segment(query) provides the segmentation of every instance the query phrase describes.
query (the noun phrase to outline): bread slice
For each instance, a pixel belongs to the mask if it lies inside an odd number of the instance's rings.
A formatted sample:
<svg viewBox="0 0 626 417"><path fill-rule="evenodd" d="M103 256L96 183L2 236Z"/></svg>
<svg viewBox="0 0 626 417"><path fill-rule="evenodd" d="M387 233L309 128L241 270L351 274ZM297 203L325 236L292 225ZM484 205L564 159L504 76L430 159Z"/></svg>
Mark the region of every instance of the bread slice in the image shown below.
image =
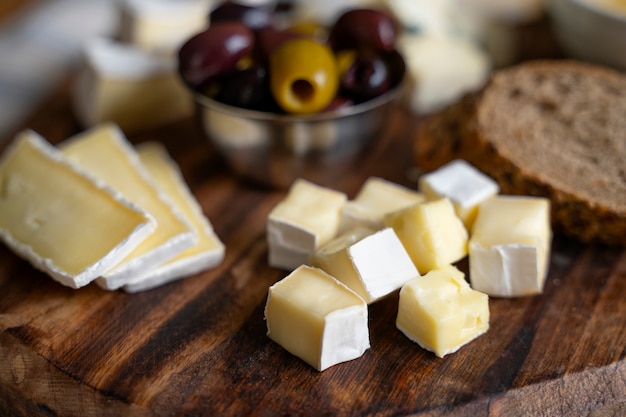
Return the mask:
<svg viewBox="0 0 626 417"><path fill-rule="evenodd" d="M605 68L573 61L555 60L528 62L496 72L481 92L468 96L445 110L422 121L419 126L415 143L415 156L418 166L425 170L431 170L453 159L462 158L497 180L503 193L546 196L552 201L552 218L555 229L585 242L626 245L626 75Z"/></svg>

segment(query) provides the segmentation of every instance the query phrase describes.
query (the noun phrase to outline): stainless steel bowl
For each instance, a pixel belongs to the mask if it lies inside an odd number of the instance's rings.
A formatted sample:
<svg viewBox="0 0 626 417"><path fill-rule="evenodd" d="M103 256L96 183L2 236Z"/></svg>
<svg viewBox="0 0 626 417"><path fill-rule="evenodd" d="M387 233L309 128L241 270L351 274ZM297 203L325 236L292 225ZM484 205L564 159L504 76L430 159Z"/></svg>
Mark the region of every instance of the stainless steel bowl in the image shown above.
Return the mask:
<svg viewBox="0 0 626 417"><path fill-rule="evenodd" d="M307 115L293 115L277 114L248 110L223 104L199 94L194 97L198 105L202 127L206 136L228 163L235 174L258 183L277 188L287 188L298 176L325 185L346 172L351 162L369 148L379 137L395 100L399 97L401 86L397 87L376 98L360 104L333 111Z"/></svg>
<svg viewBox="0 0 626 417"><path fill-rule="evenodd" d="M556 35L565 50L571 57L603 65L609 66L626 71L626 8L623 12L615 11L592 0L551 0L547 5L553 22Z"/></svg>

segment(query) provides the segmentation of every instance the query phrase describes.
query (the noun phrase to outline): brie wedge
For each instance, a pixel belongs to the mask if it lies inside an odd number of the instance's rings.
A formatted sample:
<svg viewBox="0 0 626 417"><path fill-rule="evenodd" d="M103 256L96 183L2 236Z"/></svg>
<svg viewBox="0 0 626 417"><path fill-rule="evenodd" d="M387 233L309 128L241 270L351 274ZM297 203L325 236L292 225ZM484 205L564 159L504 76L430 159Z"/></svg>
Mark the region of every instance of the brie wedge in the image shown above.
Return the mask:
<svg viewBox="0 0 626 417"><path fill-rule="evenodd" d="M500 195L481 204L469 243L470 280L473 288L491 296L504 297L516 297L542 293L548 271L552 234L550 226L550 204L547 198L524 196L508 196Z"/></svg>
<svg viewBox="0 0 626 417"><path fill-rule="evenodd" d="M400 288L408 281L419 276L418 271L392 228L387 228L377 231L365 228L356 228L342 235L322 246L311 258L311 264L322 269L346 285L370 304Z"/></svg>
<svg viewBox="0 0 626 417"><path fill-rule="evenodd" d="M280 281L270 287L265 308L265 316L268 336L292 354L300 358L320 372L333 365L358 358L370 347L368 323L368 311L366 303L356 294L343 284L320 269L302 265Z"/></svg>
<svg viewBox="0 0 626 417"><path fill-rule="evenodd" d="M225 251L225 247L215 232L208 218L203 214L202 209L188 187L176 162L172 160L164 146L156 142L146 142L138 145L136 149L142 163L156 184L192 226L198 238L197 243L170 260L148 271L144 274L133 278L122 288L128 292L137 292L153 288L178 279L184 278L216 266L223 261Z"/></svg>
<svg viewBox="0 0 626 417"><path fill-rule="evenodd" d="M433 270L423 276L410 281L400 290L398 312L396 322L397 328L401 331L411 340L440 357L454 352L464 345L486 332L489 327L489 315L488 296L472 289L464 278L464 274L453 266L448 265L438 270Z"/></svg>
<svg viewBox="0 0 626 417"><path fill-rule="evenodd" d="M65 156L102 181L120 192L124 197L150 213L157 221L157 229L117 266L96 280L99 285L110 290L118 289L134 277L142 275L152 268L169 260L196 244L197 238L191 227L167 200L166 196L157 187L141 163L134 149L117 126L110 124L103 124L68 139L59 146Z"/></svg>
<svg viewBox="0 0 626 417"><path fill-rule="evenodd" d="M83 287L117 264L139 245L154 229L156 224L152 216L126 200L114 190L73 164L44 139L33 131L24 131L17 136L15 141L6 151L0 164L0 238L15 252L62 284L74 288Z"/></svg>

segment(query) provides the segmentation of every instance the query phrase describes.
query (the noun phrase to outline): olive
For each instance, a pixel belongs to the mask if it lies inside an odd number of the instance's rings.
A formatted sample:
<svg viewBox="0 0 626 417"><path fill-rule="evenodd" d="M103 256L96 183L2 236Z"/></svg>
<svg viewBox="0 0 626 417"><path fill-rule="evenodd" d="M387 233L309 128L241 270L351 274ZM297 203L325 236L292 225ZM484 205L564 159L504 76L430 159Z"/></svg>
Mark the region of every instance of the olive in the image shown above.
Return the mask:
<svg viewBox="0 0 626 417"><path fill-rule="evenodd" d="M336 95L338 88L338 75L335 57L330 48L325 45L308 38L289 40L280 46L270 55L270 65L269 70L271 91L276 101L286 112L301 114L318 112L326 108Z"/></svg>
<svg viewBox="0 0 626 417"><path fill-rule="evenodd" d="M260 29L255 32L256 38L256 58L262 62L267 62L274 50L287 41L305 37L303 33L287 29L279 29L271 26Z"/></svg>
<svg viewBox="0 0 626 417"><path fill-rule="evenodd" d="M341 75L340 86L342 93L358 102L363 102L378 96L390 89L391 85L391 81L390 72L384 60L378 55L370 51L365 50L356 54L354 60Z"/></svg>
<svg viewBox="0 0 626 417"><path fill-rule="evenodd" d="M397 85L403 80L406 70L406 64L402 55L397 50L393 50L393 51L386 53L381 54L382 59L385 61L390 72L391 85L395 87Z"/></svg>
<svg viewBox="0 0 626 417"><path fill-rule="evenodd" d="M210 24L222 22L235 21L241 22L251 29L255 30L273 25L273 12L268 8L260 6L257 7L239 3L234 1L225 1L210 12L209 19Z"/></svg>
<svg viewBox="0 0 626 417"><path fill-rule="evenodd" d="M334 50L349 49L357 49L370 48L379 51L390 51L394 50L398 32L398 28L393 18L387 13L381 10L364 8L351 9L341 14L332 27L329 36L330 42Z"/></svg>
<svg viewBox="0 0 626 417"><path fill-rule="evenodd" d="M277 107L273 100L269 87L269 80L266 68L258 65L253 65L245 69L228 74L220 80L219 90L215 96L216 100L229 105L255 110L263 110L268 111Z"/></svg>
<svg viewBox="0 0 626 417"><path fill-rule="evenodd" d="M254 45L254 36L252 31L240 22L226 22L214 24L187 40L178 51L178 70L184 82L193 88L198 89L210 82L217 77L235 69L238 61L250 54Z"/></svg>

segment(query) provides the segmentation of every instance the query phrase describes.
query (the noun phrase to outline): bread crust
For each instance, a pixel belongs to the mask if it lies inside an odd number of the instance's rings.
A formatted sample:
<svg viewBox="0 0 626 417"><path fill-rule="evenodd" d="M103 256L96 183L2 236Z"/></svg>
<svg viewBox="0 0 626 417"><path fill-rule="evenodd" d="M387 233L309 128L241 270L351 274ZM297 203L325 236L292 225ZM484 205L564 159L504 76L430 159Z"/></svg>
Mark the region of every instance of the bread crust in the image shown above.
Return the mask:
<svg viewBox="0 0 626 417"><path fill-rule="evenodd" d="M624 97L626 97L626 76L601 67L569 61L538 61L525 63L513 68L497 72L481 92L468 96L439 113L428 117L419 123L414 146L415 159L418 166L425 171L430 171L454 159L465 159L498 182L502 193L543 196L550 199L552 221L554 230L584 242L625 246L626 242L626 196L618 189L608 203L598 201L569 187L564 187L544 172L534 171L505 155L512 149L503 152L493 135L486 120L490 112L507 110L490 108L489 112L484 109L486 95L492 93L490 89L501 88L501 84L520 72L567 71L572 71L599 79L620 77L624 79ZM626 166L626 153L617 159ZM625 137L619 137L618 141L626 141ZM622 183L626 183L626 178L618 179ZM626 121L626 111L623 116Z"/></svg>

